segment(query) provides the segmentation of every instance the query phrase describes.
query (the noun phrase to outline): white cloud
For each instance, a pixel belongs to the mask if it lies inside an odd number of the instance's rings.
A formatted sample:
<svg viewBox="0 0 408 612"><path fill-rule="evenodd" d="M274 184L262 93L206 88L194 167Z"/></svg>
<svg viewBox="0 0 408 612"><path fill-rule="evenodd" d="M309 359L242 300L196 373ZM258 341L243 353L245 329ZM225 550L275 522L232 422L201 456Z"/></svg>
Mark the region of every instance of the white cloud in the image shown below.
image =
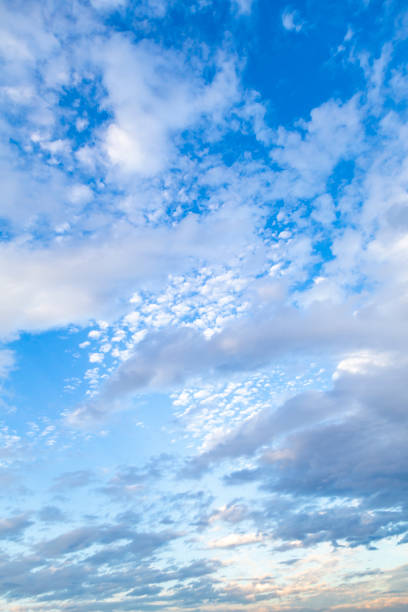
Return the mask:
<svg viewBox="0 0 408 612"><path fill-rule="evenodd" d="M96 9L101 10L108 11L117 9L123 7L127 4L127 0L91 0L91 3Z"/></svg>
<svg viewBox="0 0 408 612"><path fill-rule="evenodd" d="M263 537L261 534L251 533L246 533L244 534L230 534L219 539L213 540L208 543L208 548L235 548L240 546L258 543L263 541Z"/></svg>
<svg viewBox="0 0 408 612"><path fill-rule="evenodd" d="M102 317L115 318L128 308L126 303L118 303L114 288L120 286L125 295L131 295L138 284L166 278L169 273L191 268L191 261L186 256L210 262L233 258L242 245L254 241L254 220L251 210L241 209L239 216L230 214L230 207L226 207L206 217L188 216L175 226L135 230L127 226L120 228L116 235L105 235L104 240L96 244L92 241L77 244L57 243L47 248L11 242L0 245L0 279L3 287L8 288L0 305L0 334L6 335L21 330L41 330L76 323L86 323L89 319Z"/></svg>
<svg viewBox="0 0 408 612"><path fill-rule="evenodd" d="M211 82L206 83L201 74L200 66L194 71L183 54L163 49L156 45L143 41L134 46L125 36L115 35L108 42L104 41L92 51L95 59L103 69L104 82L108 92L107 104L113 111L114 121L107 129L104 146L111 161L126 173L135 172L144 176L154 175L167 166L174 153L174 137L181 131L201 122L205 116L211 115L213 124L223 121L223 114L239 97L235 67L230 60L220 57L215 66L216 72Z"/></svg>
<svg viewBox="0 0 408 612"><path fill-rule="evenodd" d="M232 5L239 14L244 15L248 15L251 13L252 7L254 3L254 0L231 0Z"/></svg>
<svg viewBox="0 0 408 612"><path fill-rule="evenodd" d="M305 24L300 18L298 11L294 10L286 9L282 15L282 24L285 29L289 31L300 32Z"/></svg>
<svg viewBox="0 0 408 612"><path fill-rule="evenodd" d="M282 167L282 172L278 175L274 193L276 197L288 198L287 193L293 198L310 198L324 193L326 189L326 182L336 165L343 159L353 159L364 147L364 135L361 122L363 112L359 106L358 95L343 103L331 100L312 110L310 114L310 121L298 121L298 129L290 130L279 128L274 141L276 147L272 149L270 155Z"/></svg>
<svg viewBox="0 0 408 612"><path fill-rule="evenodd" d="M334 380L338 378L344 373L359 374L368 374L372 368L382 368L390 367L393 361L391 353L382 353L371 351L360 351L347 356L341 360L337 366L336 370L333 375Z"/></svg>
<svg viewBox="0 0 408 612"><path fill-rule="evenodd" d="M15 363L15 356L14 352L10 349L0 349L0 378L5 378L8 374L14 367Z"/></svg>

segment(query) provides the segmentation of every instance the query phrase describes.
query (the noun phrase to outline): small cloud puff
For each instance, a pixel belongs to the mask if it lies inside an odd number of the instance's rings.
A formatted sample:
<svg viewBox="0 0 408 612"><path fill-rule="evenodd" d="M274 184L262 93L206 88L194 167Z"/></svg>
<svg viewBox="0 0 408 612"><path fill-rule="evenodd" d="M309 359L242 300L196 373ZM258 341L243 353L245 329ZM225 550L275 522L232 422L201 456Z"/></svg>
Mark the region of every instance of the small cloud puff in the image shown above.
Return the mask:
<svg viewBox="0 0 408 612"><path fill-rule="evenodd" d="M299 32L304 26L304 22L300 18L298 11L294 10L285 9L282 15L282 24L285 29L289 31Z"/></svg>
<svg viewBox="0 0 408 612"><path fill-rule="evenodd" d="M2 349L0 352L0 378L5 378L14 367L15 363L15 356L13 351L9 349Z"/></svg>
<svg viewBox="0 0 408 612"><path fill-rule="evenodd" d="M252 12L251 11L253 3L253 0L232 0L232 7L241 15L248 15Z"/></svg>

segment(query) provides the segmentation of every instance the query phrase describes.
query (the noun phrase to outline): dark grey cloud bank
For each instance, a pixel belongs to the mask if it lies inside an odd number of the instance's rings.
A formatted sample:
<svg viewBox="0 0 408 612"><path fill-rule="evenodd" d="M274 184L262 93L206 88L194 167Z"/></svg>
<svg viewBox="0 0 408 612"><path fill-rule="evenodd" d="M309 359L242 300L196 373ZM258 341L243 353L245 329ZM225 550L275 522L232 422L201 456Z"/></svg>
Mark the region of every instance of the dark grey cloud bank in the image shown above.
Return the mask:
<svg viewBox="0 0 408 612"><path fill-rule="evenodd" d="M205 453L192 458L183 471L186 476L196 478L224 460L229 464L240 456L256 457L256 464L254 468L230 471L224 475L224 481L228 486L258 483L262 491L272 494L269 501L265 501L263 511L254 514L253 519L258 527L273 526L273 536L284 541L300 540L306 546L321 541L329 541L336 545L343 540L352 545L371 545L383 538L408 533L408 448L406 441L408 418L406 395L406 383L408 368L404 365L371 367L369 373L344 373L336 380L331 391L302 393L291 399L274 411L267 409L240 427L223 441ZM282 509L282 497L289 501ZM322 501L331 504L322 509Z"/></svg>

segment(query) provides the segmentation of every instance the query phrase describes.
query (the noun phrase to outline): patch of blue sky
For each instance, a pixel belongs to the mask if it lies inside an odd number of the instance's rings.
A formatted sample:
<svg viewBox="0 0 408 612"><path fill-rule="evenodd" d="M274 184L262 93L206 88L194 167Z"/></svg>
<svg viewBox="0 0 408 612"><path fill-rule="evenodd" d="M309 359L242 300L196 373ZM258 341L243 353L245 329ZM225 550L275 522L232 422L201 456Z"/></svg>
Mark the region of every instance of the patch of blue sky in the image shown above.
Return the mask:
<svg viewBox="0 0 408 612"><path fill-rule="evenodd" d="M20 407L16 414L17 419L32 420L33 416L40 414L44 416L55 418L59 415L60 402L65 394L65 387L67 383L67 372L69 372L69 378L77 380L82 376L87 359L81 356L78 350L78 335L86 337L83 332L75 333L68 329L67 331L58 330L46 332L39 334L23 334L15 342L10 345L16 353L16 365L9 378L9 383L15 394L12 401ZM79 400L81 391L72 399L73 403Z"/></svg>
<svg viewBox="0 0 408 612"><path fill-rule="evenodd" d="M89 142L92 138L93 131L107 122L112 116L108 109L100 105L106 94L99 74L94 72L84 79L79 83L74 82L62 89L58 101L58 105L61 110L61 118L59 123L59 127L64 135L69 138L74 151Z"/></svg>
<svg viewBox="0 0 408 612"><path fill-rule="evenodd" d="M253 26L257 33L252 42L248 44L248 63L245 75L246 84L260 92L261 96L271 101L270 120L275 124L289 126L300 117L307 117L311 109L321 104L334 95L346 99L354 93L361 83L360 70L351 64L347 66L336 55L336 41L339 46L348 32L349 22L337 14L343 12L345 8L330 2L330 9L320 4L314 6L312 22L308 22L308 12L312 9L304 3L296 11L306 22L299 32L285 30L282 26L283 6L278 3L271 3L264 1L255 14ZM328 37L319 35L319 23L321 19ZM263 69L268 65L268 70Z"/></svg>

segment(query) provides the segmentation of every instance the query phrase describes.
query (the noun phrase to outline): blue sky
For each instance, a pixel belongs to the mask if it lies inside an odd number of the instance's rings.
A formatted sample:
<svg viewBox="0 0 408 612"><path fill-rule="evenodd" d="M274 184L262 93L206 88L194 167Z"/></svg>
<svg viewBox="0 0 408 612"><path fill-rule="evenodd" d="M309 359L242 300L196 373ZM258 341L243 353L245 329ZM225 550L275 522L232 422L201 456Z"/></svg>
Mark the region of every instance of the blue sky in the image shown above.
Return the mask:
<svg viewBox="0 0 408 612"><path fill-rule="evenodd" d="M357 612L364 610L403 612L408 606L407 338L408 236L408 14L403 2L366 0L281 2L269 0L73 0L69 2L14 0L0 5L0 177L0 342L0 487L0 611L46 611Z"/></svg>

